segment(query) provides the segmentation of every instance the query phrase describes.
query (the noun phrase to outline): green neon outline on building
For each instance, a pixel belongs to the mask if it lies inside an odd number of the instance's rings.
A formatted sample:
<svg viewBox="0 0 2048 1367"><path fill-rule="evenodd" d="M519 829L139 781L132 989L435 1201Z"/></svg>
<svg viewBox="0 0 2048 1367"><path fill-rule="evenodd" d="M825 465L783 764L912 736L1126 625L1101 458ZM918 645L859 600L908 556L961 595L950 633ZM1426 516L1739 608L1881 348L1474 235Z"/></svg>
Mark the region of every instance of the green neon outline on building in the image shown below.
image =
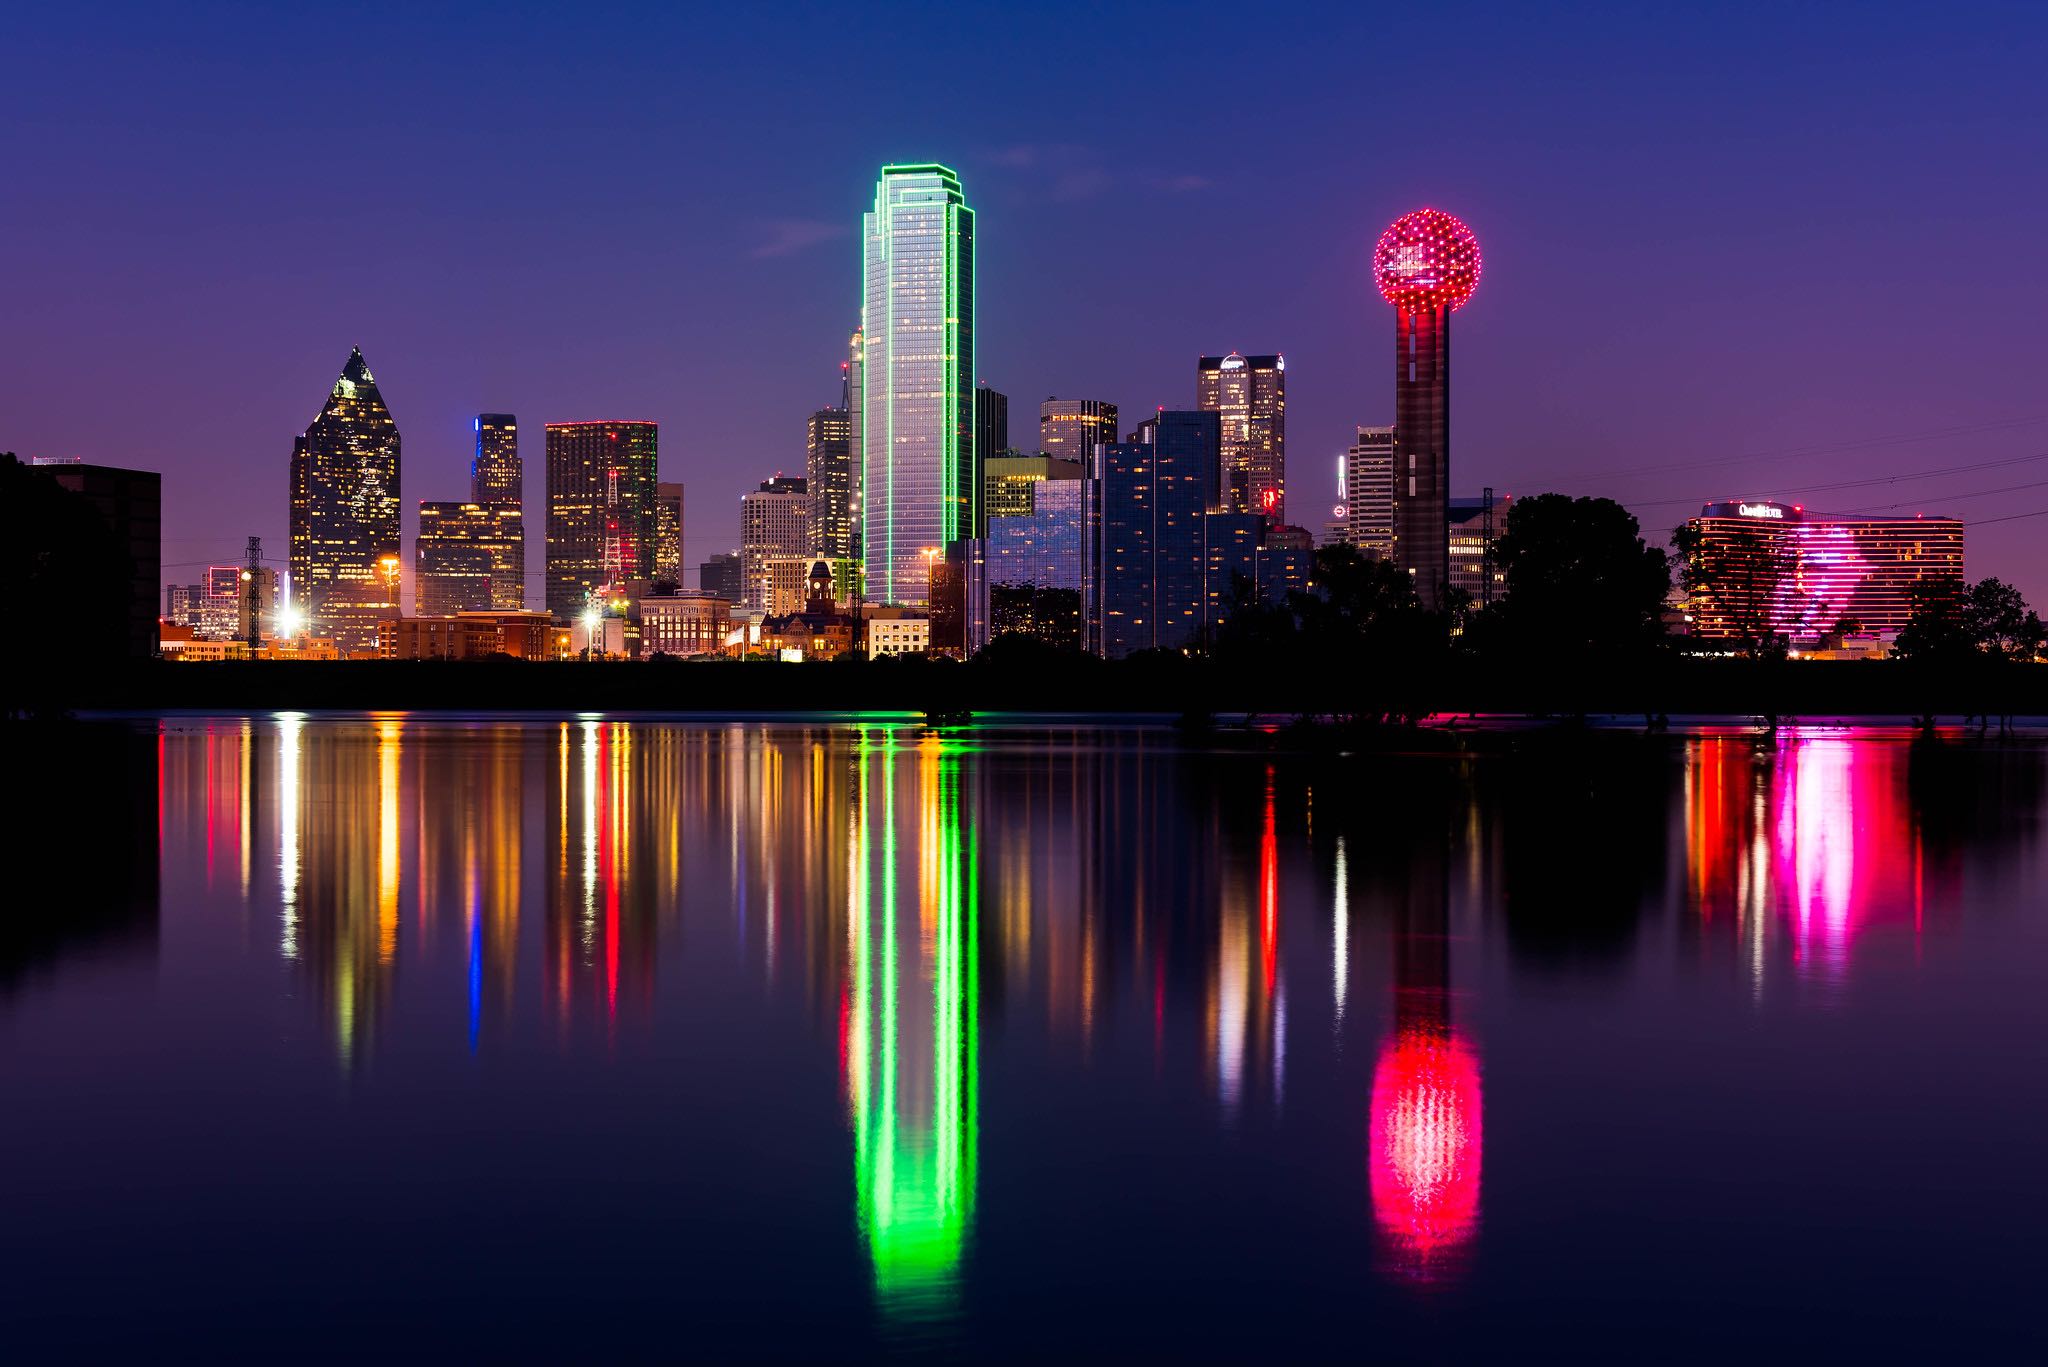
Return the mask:
<svg viewBox="0 0 2048 1367"><path fill-rule="evenodd" d="M880 169L872 211L864 218L862 238L862 330L864 359L861 374L862 557L866 584L880 602L923 603L929 586L921 581L907 594L899 576L926 547L907 548L899 561L898 524L906 510L898 503L896 473L901 458L897 422L898 321L894 295L896 251L891 182L902 177L927 177L936 183L914 188L939 191L944 197L940 231L939 408L935 441L940 505L936 512L938 549L961 537L981 535L981 491L973 419L975 307L974 210L966 204L957 173L938 163L889 164ZM882 272L887 287L871 295L871 271ZM873 363L878 336L887 361L881 367ZM887 312L883 318L870 317L870 299ZM887 394L878 422L875 397Z"/></svg>

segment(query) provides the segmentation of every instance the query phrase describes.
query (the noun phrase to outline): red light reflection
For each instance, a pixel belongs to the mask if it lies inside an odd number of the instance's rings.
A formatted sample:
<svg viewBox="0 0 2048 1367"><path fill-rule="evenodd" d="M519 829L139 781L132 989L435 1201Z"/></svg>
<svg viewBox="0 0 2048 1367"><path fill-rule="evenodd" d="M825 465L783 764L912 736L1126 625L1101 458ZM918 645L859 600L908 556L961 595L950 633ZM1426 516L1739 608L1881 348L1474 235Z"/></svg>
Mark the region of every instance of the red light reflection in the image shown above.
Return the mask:
<svg viewBox="0 0 2048 1367"><path fill-rule="evenodd" d="M1429 1282L1454 1269L1468 1250L1477 1228L1482 1157L1482 1099L1478 1061L1455 1031L1431 1025L1403 1027L1382 1046L1372 1085L1370 1140L1370 1186L1375 1215L1402 1272Z"/></svg>

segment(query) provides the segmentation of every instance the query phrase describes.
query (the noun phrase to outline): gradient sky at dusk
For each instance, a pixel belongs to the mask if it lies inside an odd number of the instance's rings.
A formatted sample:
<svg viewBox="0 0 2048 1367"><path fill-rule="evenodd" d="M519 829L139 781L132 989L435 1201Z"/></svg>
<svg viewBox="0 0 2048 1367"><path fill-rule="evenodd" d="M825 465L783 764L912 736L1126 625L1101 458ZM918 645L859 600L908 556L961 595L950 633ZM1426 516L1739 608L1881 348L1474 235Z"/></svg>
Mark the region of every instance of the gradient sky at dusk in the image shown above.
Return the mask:
<svg viewBox="0 0 2048 1367"><path fill-rule="evenodd" d="M802 470L805 414L829 401L858 304L857 222L885 160L941 160L955 167L979 216L979 373L1009 395L1019 444L1046 394L1191 407L1197 354L1234 349L1288 354L1291 520L1319 525L1334 495L1335 458L1355 423L1391 421L1391 314L1371 288L1368 253L1385 222L1424 202L1459 213L1481 237L1486 275L1455 327L1453 489L1601 493L1629 501L1655 539L1709 498L1781 495L1816 508L1926 510L1982 520L2048 509L2048 103L2041 86L2048 13L2035 5L1665 7L1381 5L289 6L37 6L11 15L0 54L9 118L0 149L0 449L163 470L166 580L186 581L257 533L282 564L291 440L316 414L352 344L362 347L402 430L408 559L417 500L465 496L472 415L513 410L525 426L529 509L542 500L540 423L599 416L661 421L663 477L687 482L689 562L737 544L737 497L764 476ZM1971 527L1967 572L2008 578L2048 609L2048 515Z"/></svg>

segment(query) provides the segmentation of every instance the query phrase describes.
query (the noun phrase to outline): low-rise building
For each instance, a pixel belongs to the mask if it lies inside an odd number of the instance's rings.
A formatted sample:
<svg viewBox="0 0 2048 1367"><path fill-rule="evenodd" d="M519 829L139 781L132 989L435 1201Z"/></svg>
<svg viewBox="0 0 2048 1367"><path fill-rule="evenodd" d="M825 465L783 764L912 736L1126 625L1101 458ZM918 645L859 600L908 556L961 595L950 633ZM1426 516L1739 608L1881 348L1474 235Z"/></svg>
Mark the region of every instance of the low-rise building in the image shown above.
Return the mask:
<svg viewBox="0 0 2048 1367"><path fill-rule="evenodd" d="M378 624L377 659L477 660L491 658L546 659L551 654L551 618L546 612L508 611L463 612L452 616L386 619Z"/></svg>
<svg viewBox="0 0 2048 1367"><path fill-rule="evenodd" d="M923 655L929 653L931 638L931 625L929 617L915 610L899 607L878 606L867 609L865 625L866 651L871 659L892 655Z"/></svg>
<svg viewBox="0 0 2048 1367"><path fill-rule="evenodd" d="M659 653L684 658L728 654L732 604L719 595L699 590L683 590L674 594L643 597L639 600L640 646L643 658Z"/></svg>

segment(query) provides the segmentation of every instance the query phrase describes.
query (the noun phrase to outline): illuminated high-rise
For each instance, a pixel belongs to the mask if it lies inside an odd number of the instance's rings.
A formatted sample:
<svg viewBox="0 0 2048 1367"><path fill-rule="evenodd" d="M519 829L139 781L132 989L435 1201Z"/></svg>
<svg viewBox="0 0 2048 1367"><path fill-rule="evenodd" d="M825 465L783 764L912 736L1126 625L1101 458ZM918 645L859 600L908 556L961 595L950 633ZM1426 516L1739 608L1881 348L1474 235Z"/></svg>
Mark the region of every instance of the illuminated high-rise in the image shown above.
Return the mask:
<svg viewBox="0 0 2048 1367"><path fill-rule="evenodd" d="M806 432L806 482L810 501L809 518L811 548L841 566L857 560L860 555L856 481L852 447L852 425L850 412L844 406L818 409L808 417Z"/></svg>
<svg viewBox="0 0 2048 1367"><path fill-rule="evenodd" d="M934 164L884 166L863 229L864 257L860 423L862 483L861 508L866 598L876 602L921 605L928 599L929 553L938 554L954 539L976 537L981 529L980 466L975 440L974 385L975 293L975 219L953 170Z"/></svg>
<svg viewBox="0 0 2048 1367"><path fill-rule="evenodd" d="M1396 566L1411 575L1419 602L1432 611L1441 606L1449 580L1448 510L1449 464L1449 317L1471 297L1482 270L1477 240L1463 221L1435 209L1421 209L1403 216L1387 229L1375 247L1374 266L1380 292L1396 309L1393 556Z"/></svg>
<svg viewBox="0 0 2048 1367"><path fill-rule="evenodd" d="M1246 356L1233 352L1225 356L1202 356L1198 361L1197 408L1221 415L1222 443L1218 484L1222 511L1262 513L1275 522L1285 521L1285 357L1277 354Z"/></svg>
<svg viewBox="0 0 2048 1367"><path fill-rule="evenodd" d="M1357 426L1355 441L1345 454L1342 479L1343 539L1370 558L1391 561L1394 535L1394 429L1390 426L1362 426Z"/></svg>
<svg viewBox="0 0 2048 1367"><path fill-rule="evenodd" d="M419 525L414 545L414 611L420 617L445 617L468 611L514 611L523 608L524 586L522 514L518 504L498 502L422 501L418 507Z"/></svg>
<svg viewBox="0 0 2048 1367"><path fill-rule="evenodd" d="M1040 405L1038 452L1050 458L1088 463L1098 445L1114 443L1118 440L1118 408L1114 403L1098 400L1060 399L1054 395Z"/></svg>
<svg viewBox="0 0 2048 1367"><path fill-rule="evenodd" d="M1206 618L1206 518L1216 502L1220 419L1213 411L1162 411L1138 429L1139 442L1103 443L1091 459L1086 484L1084 615L1088 650L1112 658L1147 649L1186 649L1199 644Z"/></svg>
<svg viewBox="0 0 2048 1367"><path fill-rule="evenodd" d="M745 607L767 610L770 600L770 562L784 558L813 557L809 525L810 500L805 479L776 476L741 497L742 540L742 602Z"/></svg>
<svg viewBox="0 0 2048 1367"><path fill-rule="evenodd" d="M596 588L654 578L658 443L658 425L650 421L550 423L545 426L548 512L545 608L565 622L580 616Z"/></svg>
<svg viewBox="0 0 2048 1367"><path fill-rule="evenodd" d="M487 413L478 415L474 422L475 444L472 466L471 502L521 504L523 500L523 466L519 452L517 419L513 414Z"/></svg>
<svg viewBox="0 0 2048 1367"><path fill-rule="evenodd" d="M375 650L378 621L399 616L400 494L400 440L397 427L358 348L352 351L320 414L294 444L291 469L290 567L294 597L305 604L312 634L332 638L341 652Z"/></svg>
<svg viewBox="0 0 2048 1367"><path fill-rule="evenodd" d="M662 481L656 485L655 519L655 545L652 574L654 579L670 583L679 588L683 585L684 563L685 487L683 483Z"/></svg>

